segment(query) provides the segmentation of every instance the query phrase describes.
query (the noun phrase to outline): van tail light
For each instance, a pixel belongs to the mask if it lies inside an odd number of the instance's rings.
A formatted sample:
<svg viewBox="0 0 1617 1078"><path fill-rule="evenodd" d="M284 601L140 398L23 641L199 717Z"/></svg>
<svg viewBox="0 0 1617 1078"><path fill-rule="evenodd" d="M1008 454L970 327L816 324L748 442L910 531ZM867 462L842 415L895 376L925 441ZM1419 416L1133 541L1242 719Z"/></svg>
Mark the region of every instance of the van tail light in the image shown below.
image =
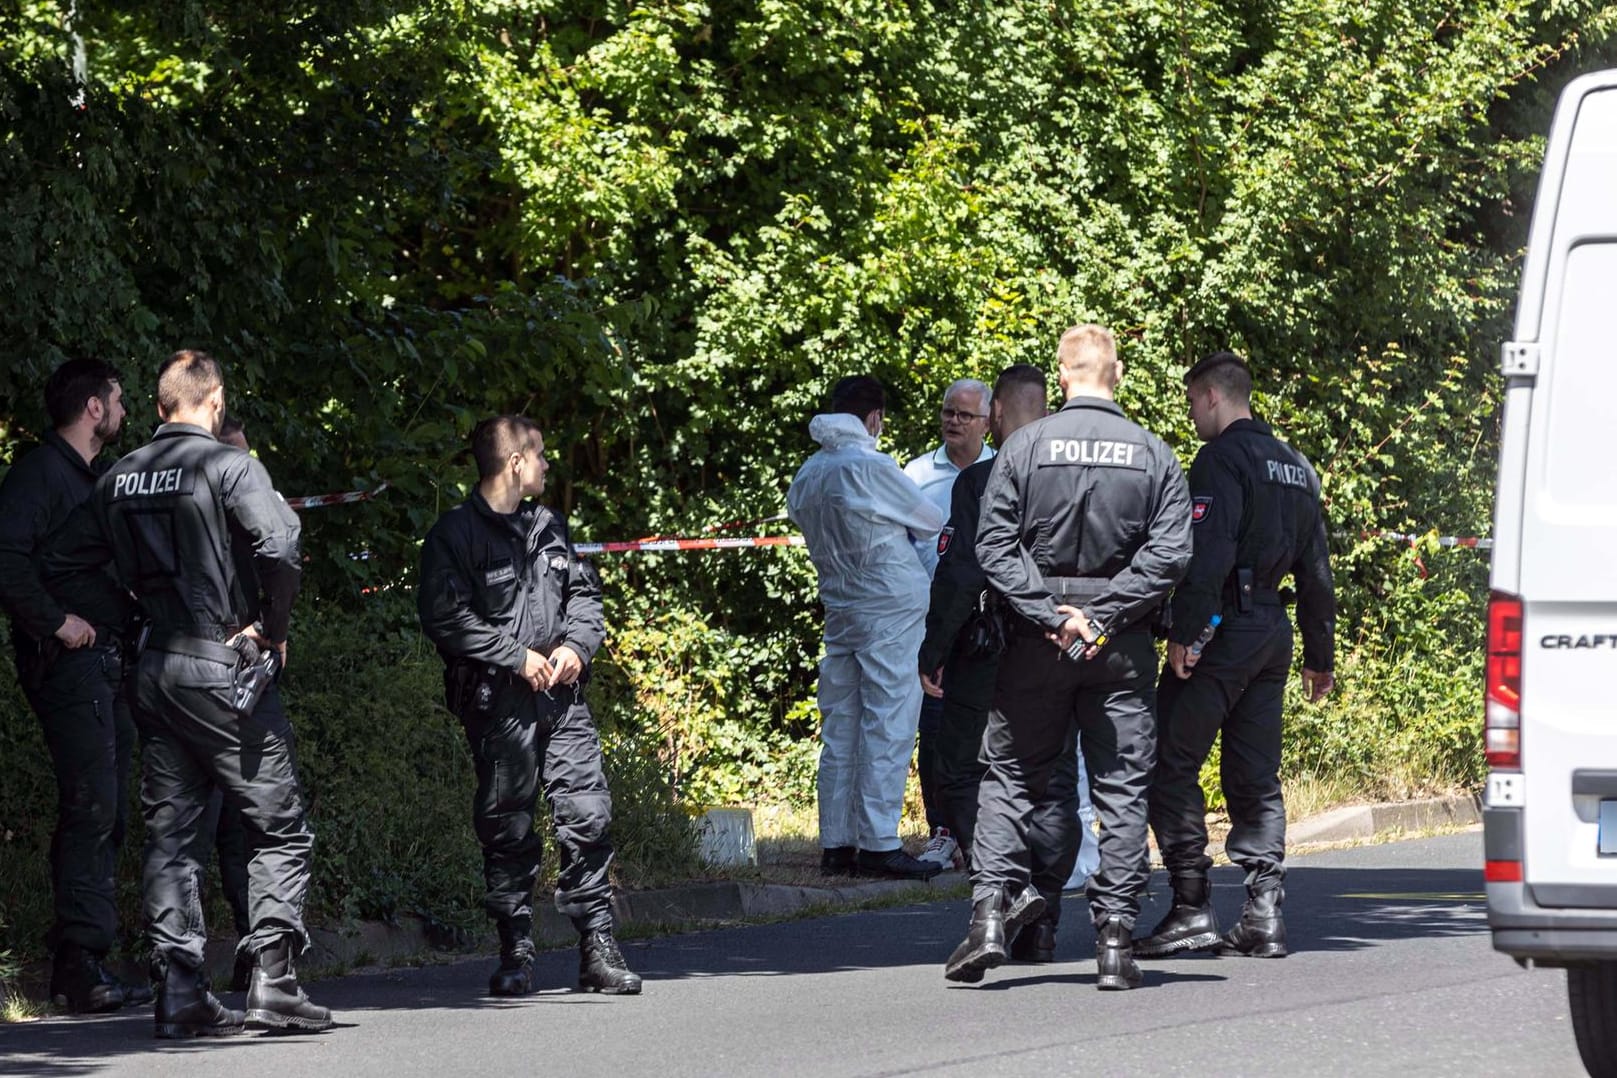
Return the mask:
<svg viewBox="0 0 1617 1078"><path fill-rule="evenodd" d="M1489 600L1488 615L1484 745L1486 761L1492 769L1520 769L1520 748L1521 667L1523 636L1522 602L1518 597L1494 591Z"/></svg>
<svg viewBox="0 0 1617 1078"><path fill-rule="evenodd" d="M1518 883L1523 882L1522 864L1519 860L1515 861L1497 860L1486 860L1485 865L1485 883Z"/></svg>

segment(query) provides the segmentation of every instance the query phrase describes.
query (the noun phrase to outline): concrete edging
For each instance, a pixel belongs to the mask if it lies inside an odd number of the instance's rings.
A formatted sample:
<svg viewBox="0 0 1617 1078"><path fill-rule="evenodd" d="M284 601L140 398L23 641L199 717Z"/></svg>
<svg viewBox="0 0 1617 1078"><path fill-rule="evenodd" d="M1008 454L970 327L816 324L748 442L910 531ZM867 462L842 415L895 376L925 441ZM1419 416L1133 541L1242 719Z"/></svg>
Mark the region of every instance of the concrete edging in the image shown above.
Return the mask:
<svg viewBox="0 0 1617 1078"><path fill-rule="evenodd" d="M889 880L851 881L835 886L784 885L750 881L718 881L615 894L613 901L621 929L677 928L784 917L813 908L851 907L870 901L904 896L923 903L968 882L964 872L946 872L926 882ZM397 923L363 922L340 929L311 928L312 948L299 965L313 975L345 970L358 966L393 963L433 953L493 954L498 946L492 929L472 935L449 933L419 917L407 916ZM1349 806L1288 825L1288 847L1366 839L1391 830L1415 831L1480 822L1480 802L1476 795L1464 794L1415 801ZM570 921L541 899L535 906L534 936L544 946L566 946L578 939ZM228 983L234 955L234 941L227 937L209 940L205 963L216 984ZM49 962L25 972L23 990L40 997L45 994ZM132 963L120 971L126 978L144 976Z"/></svg>
<svg viewBox="0 0 1617 1078"><path fill-rule="evenodd" d="M1459 794L1445 797L1399 802L1349 806L1318 815L1288 826L1287 846L1337 842L1373 837L1387 831L1420 831L1445 826L1464 826L1481 822L1481 800L1474 794Z"/></svg>
<svg viewBox="0 0 1617 1078"><path fill-rule="evenodd" d="M863 902L909 894L919 903L968 881L964 872L946 872L927 882L882 880L850 882L836 886L783 885L749 881L718 881L615 894L614 905L621 928L681 927L788 916L813 907L851 907ZM1417 831L1446 826L1463 826L1481 822L1480 799L1472 793L1401 802L1349 806L1288 824L1287 848L1371 838L1388 831ZM314 930L315 951L305 962L311 970L339 968L359 962L406 958L432 951L494 952L496 945L492 931L482 938L447 940L434 936L419 919L411 918L403 926L366 922L344 931ZM535 906L535 938L544 945L563 946L578 938L571 923L542 901ZM217 941L220 953L216 967L228 973L230 958L229 941ZM215 965L214 947L210 944L210 965Z"/></svg>

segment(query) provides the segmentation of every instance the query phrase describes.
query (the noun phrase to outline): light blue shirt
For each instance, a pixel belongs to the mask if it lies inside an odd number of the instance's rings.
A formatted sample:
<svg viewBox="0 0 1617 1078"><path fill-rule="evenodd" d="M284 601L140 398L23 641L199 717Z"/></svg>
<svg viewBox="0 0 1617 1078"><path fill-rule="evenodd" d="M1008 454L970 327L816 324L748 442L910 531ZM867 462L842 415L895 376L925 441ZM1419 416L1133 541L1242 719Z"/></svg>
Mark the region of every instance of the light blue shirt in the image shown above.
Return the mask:
<svg viewBox="0 0 1617 1078"><path fill-rule="evenodd" d="M904 467L904 472L920 489L923 494L942 514L946 522L950 514L953 484L961 470L949 458L946 446L940 445L933 451L910 460ZM935 542L929 550L919 551L929 575L935 570L939 557ZM976 461L988 460L995 456L995 450L985 443Z"/></svg>

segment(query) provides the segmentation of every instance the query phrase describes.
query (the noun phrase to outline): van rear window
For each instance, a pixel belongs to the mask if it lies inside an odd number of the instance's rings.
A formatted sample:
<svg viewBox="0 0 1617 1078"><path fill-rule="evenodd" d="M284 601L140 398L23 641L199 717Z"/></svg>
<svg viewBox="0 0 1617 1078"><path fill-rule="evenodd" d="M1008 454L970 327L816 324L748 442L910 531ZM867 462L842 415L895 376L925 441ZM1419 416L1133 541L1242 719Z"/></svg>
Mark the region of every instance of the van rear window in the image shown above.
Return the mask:
<svg viewBox="0 0 1617 1078"><path fill-rule="evenodd" d="M1546 510L1600 509L1602 518L1617 510L1617 469L1612 458L1612 430L1617 417L1617 304L1613 303L1617 269L1617 243L1584 243L1569 251L1552 349L1553 361L1547 364L1549 400L1543 496ZM1566 523L1589 523L1593 521L1562 519Z"/></svg>

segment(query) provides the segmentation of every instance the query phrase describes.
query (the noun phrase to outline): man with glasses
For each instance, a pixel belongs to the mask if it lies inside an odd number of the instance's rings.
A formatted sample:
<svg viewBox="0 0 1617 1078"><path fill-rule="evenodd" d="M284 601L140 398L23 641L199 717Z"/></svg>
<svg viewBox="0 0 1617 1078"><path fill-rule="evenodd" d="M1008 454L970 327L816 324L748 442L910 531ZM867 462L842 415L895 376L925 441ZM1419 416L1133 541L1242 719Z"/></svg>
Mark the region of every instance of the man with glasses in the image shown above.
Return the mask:
<svg viewBox="0 0 1617 1078"><path fill-rule="evenodd" d="M974 463L992 459L995 451L985 444L993 392L979 379L958 379L947 388L940 411L942 443L931 451L909 461L903 469L947 520L951 510L951 497L957 475ZM918 859L936 864L942 868L959 867L962 855L956 838L945 825L936 778L936 741L943 714L943 696L930 691L924 696L918 727L917 764L930 841ZM932 574L949 542L950 531L945 529L935 546L922 552L925 569Z"/></svg>

